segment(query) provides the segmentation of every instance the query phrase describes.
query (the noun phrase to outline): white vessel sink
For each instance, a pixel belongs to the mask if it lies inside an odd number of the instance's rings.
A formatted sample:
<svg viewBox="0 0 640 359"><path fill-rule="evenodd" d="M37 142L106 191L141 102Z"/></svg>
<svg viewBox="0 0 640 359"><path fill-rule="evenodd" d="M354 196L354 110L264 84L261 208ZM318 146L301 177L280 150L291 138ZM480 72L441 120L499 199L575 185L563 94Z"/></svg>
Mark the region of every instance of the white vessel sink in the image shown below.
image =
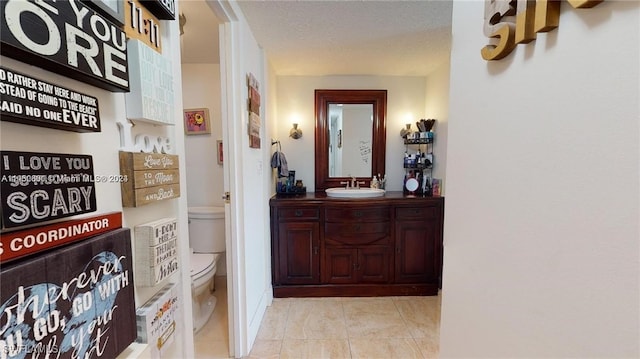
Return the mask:
<svg viewBox="0 0 640 359"><path fill-rule="evenodd" d="M380 197L385 194L385 190L381 189L373 188L346 188L341 187L337 188L330 188L325 190L328 197L347 198L361 198Z"/></svg>

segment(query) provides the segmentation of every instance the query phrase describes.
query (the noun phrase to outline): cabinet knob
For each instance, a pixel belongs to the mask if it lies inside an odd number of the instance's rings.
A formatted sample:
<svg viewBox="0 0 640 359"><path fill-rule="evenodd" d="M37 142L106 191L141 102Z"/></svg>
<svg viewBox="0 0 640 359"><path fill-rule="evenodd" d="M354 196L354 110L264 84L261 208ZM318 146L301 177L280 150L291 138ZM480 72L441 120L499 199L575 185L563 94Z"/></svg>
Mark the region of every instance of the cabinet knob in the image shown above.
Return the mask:
<svg viewBox="0 0 640 359"><path fill-rule="evenodd" d="M357 232L360 232L361 230L361 225L359 224L354 226L354 230Z"/></svg>
<svg viewBox="0 0 640 359"><path fill-rule="evenodd" d="M362 217L363 215L362 211L354 211L353 213L354 217Z"/></svg>
<svg viewBox="0 0 640 359"><path fill-rule="evenodd" d="M297 217L301 217L303 214L302 210L295 210L294 215Z"/></svg>

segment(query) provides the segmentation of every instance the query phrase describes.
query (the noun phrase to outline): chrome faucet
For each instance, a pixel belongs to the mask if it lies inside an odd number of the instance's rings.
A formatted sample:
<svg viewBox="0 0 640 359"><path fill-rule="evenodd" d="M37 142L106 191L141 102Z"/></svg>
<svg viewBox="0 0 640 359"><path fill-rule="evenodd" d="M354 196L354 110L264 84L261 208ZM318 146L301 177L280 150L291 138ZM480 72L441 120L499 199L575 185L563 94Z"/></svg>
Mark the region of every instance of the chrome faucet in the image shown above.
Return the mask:
<svg viewBox="0 0 640 359"><path fill-rule="evenodd" d="M357 177L351 176L351 188L357 188L357 185L359 188L359 185L356 178Z"/></svg>
<svg viewBox="0 0 640 359"><path fill-rule="evenodd" d="M342 181L340 182L341 186L342 184L346 185L345 188L345 189L349 189L349 181Z"/></svg>

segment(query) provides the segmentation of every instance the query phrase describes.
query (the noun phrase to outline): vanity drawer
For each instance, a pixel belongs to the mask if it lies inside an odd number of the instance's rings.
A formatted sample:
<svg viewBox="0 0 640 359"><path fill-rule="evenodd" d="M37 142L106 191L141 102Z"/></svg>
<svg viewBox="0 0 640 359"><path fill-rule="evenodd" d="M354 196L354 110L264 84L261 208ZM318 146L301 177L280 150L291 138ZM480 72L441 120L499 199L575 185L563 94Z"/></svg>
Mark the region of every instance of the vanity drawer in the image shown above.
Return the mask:
<svg viewBox="0 0 640 359"><path fill-rule="evenodd" d="M279 208L278 211L278 216L280 221L285 220L319 220L320 211L319 208Z"/></svg>
<svg viewBox="0 0 640 359"><path fill-rule="evenodd" d="M326 222L373 222L388 221L390 218L390 212L389 207L364 207L362 208L325 208L325 218Z"/></svg>
<svg viewBox="0 0 640 359"><path fill-rule="evenodd" d="M325 239L328 244L337 244L337 243L350 245L355 244L368 244L372 243L381 244L388 244L390 237L390 225L388 221L383 222L371 223L325 223Z"/></svg>
<svg viewBox="0 0 640 359"><path fill-rule="evenodd" d="M404 220L429 219L436 218L437 214L437 208L433 206L426 206L424 207L402 207L396 208L396 220L402 221Z"/></svg>

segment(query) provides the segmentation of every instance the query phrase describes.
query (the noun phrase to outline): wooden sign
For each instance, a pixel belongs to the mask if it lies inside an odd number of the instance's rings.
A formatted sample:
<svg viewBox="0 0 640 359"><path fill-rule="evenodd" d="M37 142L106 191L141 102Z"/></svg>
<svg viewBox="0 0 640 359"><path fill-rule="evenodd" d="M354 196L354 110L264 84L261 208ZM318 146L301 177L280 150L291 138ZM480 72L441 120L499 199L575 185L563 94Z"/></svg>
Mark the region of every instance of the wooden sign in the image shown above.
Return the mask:
<svg viewBox="0 0 640 359"><path fill-rule="evenodd" d="M167 125L175 125L174 112L173 74L171 61L167 58L152 49L139 40L131 39L126 43L129 53L130 85L131 91L125 95L127 119Z"/></svg>
<svg viewBox="0 0 640 359"><path fill-rule="evenodd" d="M62 218L96 211L96 197L94 183L92 155L27 152L0 151L0 194L2 213L2 224L4 228L10 228Z"/></svg>
<svg viewBox="0 0 640 359"><path fill-rule="evenodd" d="M125 33L116 25L78 0L58 1L38 1L9 0L0 2L0 39L2 55L10 57L104 89L116 92L125 92L129 90L126 37Z"/></svg>
<svg viewBox="0 0 640 359"><path fill-rule="evenodd" d="M115 358L136 339L135 305L130 230L124 227L26 260L16 261L0 269L0 311L2 315L2 324L0 328L0 351L2 358L106 358Z"/></svg>
<svg viewBox="0 0 640 359"><path fill-rule="evenodd" d="M136 207L159 201L180 197L179 169L178 155L173 155L158 153L140 153L124 152L120 151L120 167L121 175L126 176L131 180L121 183L122 195L122 202L124 207Z"/></svg>
<svg viewBox="0 0 640 359"><path fill-rule="evenodd" d="M55 224L6 233L0 234L0 264L4 265L10 261L66 244L79 241L84 239L122 227L122 212L114 212L108 214L80 219L61 222Z"/></svg>
<svg viewBox="0 0 640 359"><path fill-rule="evenodd" d="M151 358L160 358L165 350L167 345L174 341L177 322L176 324L179 306L179 290L177 284L169 284L163 288L150 299L141 307L136 310L136 317L138 333L137 342L141 343L150 344L150 350Z"/></svg>
<svg viewBox="0 0 640 359"><path fill-rule="evenodd" d="M135 237L136 259L135 271L138 285L143 286L154 286L170 276L177 270L177 218L165 218L156 221L143 224L135 227Z"/></svg>
<svg viewBox="0 0 640 359"><path fill-rule="evenodd" d="M147 246L156 246L177 237L177 218L164 218L154 221L139 225L135 227L135 233L136 243L141 243Z"/></svg>
<svg viewBox="0 0 640 359"><path fill-rule="evenodd" d="M140 0L141 3L159 19L168 20L175 20L176 12L176 5L175 7L176 0Z"/></svg>
<svg viewBox="0 0 640 359"><path fill-rule="evenodd" d="M0 116L1 120L76 132L101 132L98 103L97 98L37 79L4 67L0 67Z"/></svg>
<svg viewBox="0 0 640 359"><path fill-rule="evenodd" d="M141 5L137 0L128 0L126 8L125 25L125 32L129 39L136 39L142 41L143 43L159 53L162 53L161 42L161 34L160 21L152 14L143 7Z"/></svg>

